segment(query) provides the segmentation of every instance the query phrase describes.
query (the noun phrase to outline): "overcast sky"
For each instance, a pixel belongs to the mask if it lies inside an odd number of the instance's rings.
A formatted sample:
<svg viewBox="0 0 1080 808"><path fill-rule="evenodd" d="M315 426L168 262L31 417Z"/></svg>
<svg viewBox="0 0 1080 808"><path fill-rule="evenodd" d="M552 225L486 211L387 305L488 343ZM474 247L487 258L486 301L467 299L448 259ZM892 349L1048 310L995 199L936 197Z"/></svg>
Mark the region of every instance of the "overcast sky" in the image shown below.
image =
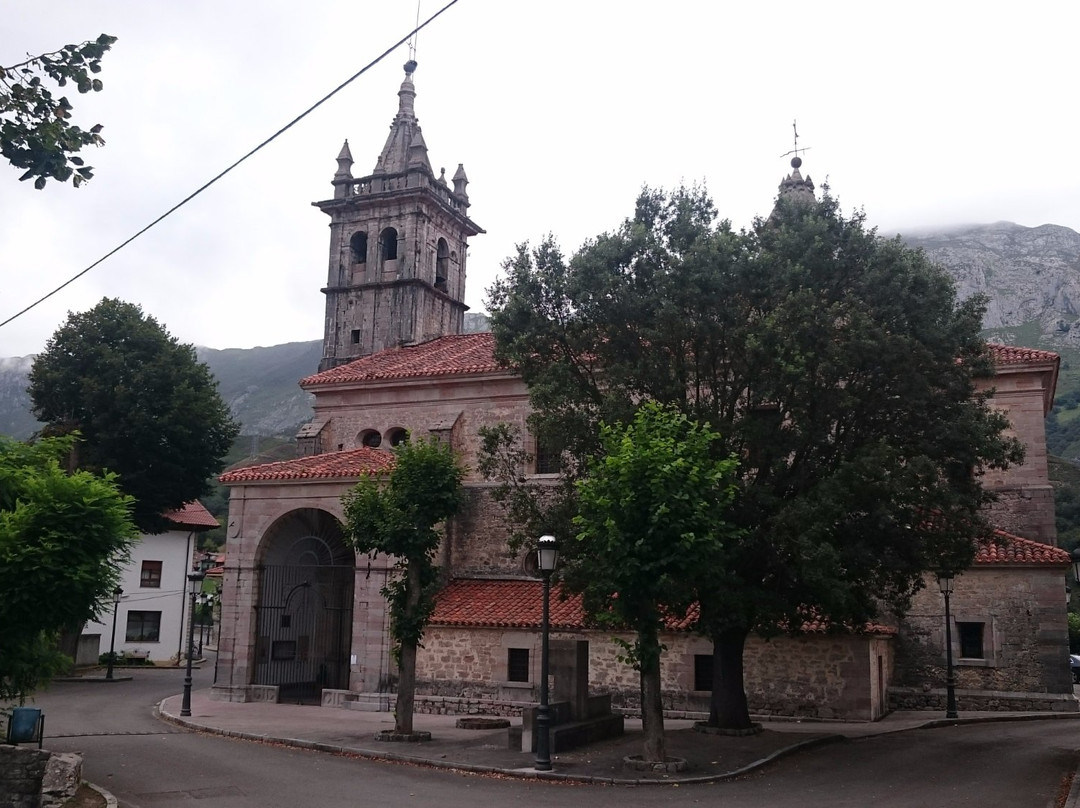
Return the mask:
<svg viewBox="0 0 1080 808"><path fill-rule="evenodd" d="M681 182L706 182L723 217L740 227L768 212L788 165L794 118L805 147L803 173L830 185L846 210L862 207L883 232L974 222L1054 223L1080 229L1076 160L1080 106L1076 100L1078 3L905 2L797 3L609 0L461 0L419 35L416 108L435 171L465 163L472 218L488 232L470 240L467 303L477 312L513 245L554 233L566 252L625 219L642 184L669 188ZM106 146L86 154L97 176L80 190L52 182L40 192L4 162L0 172L0 321L52 289L152 220L357 71L412 28L417 12L413 1L115 0L4 0L0 65L106 32L120 38L103 63L104 92L72 98L76 124L103 123ZM331 197L335 157L348 137L358 176L371 172L394 114L407 51L404 46L193 202L55 297L0 330L0 357L38 352L69 311L85 311L106 295L137 303L183 341L216 348L247 347L322 338L329 220L309 203ZM443 3L421 0L422 20Z"/></svg>

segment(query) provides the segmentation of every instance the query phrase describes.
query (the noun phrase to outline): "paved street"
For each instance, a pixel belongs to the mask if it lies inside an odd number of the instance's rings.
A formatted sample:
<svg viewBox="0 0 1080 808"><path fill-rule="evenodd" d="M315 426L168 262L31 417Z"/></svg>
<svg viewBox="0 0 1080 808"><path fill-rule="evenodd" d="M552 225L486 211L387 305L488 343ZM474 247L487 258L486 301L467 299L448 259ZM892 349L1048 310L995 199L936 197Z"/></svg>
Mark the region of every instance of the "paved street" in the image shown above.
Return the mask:
<svg viewBox="0 0 1080 808"><path fill-rule="evenodd" d="M36 700L46 711L47 747L58 750L82 750L86 756L85 777L112 791L127 808L194 805L207 808L289 808L435 803L444 808L474 808L478 801L564 807L570 799L581 806L722 804L726 808L787 805L813 808L939 806L1042 808L1052 805L1063 778L1076 768L1080 743L1080 721L1040 721L980 724L903 732L842 743L801 752L736 781L699 786L618 787L567 785L449 773L402 765L361 760L189 732L152 718L153 704L182 690L182 670L133 671L133 681L110 684L60 682ZM196 673L196 690L210 685L211 668Z"/></svg>

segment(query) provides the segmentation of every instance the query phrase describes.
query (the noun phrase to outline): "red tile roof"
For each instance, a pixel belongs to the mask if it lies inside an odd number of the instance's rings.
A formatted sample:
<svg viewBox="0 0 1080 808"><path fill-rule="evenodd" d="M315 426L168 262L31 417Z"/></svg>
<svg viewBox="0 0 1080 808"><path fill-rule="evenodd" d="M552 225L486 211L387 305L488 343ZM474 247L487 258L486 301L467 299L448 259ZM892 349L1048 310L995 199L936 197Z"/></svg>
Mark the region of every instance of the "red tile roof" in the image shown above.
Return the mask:
<svg viewBox="0 0 1080 808"><path fill-rule="evenodd" d="M1007 533L1001 530L995 530L993 537L980 541L975 560L975 565L1066 565L1072 562L1068 552L1055 546L1027 539Z"/></svg>
<svg viewBox="0 0 1080 808"><path fill-rule="evenodd" d="M1058 354L1048 351L1036 349L1012 346L995 343L988 343L989 352L995 364L1004 365L1044 362L1052 362L1058 360Z"/></svg>
<svg viewBox="0 0 1080 808"><path fill-rule="evenodd" d="M218 479L224 484L258 481L356 478L388 469L393 465L393 454L383 450L362 447L357 449L316 455L231 470L221 475Z"/></svg>
<svg viewBox="0 0 1080 808"><path fill-rule="evenodd" d="M462 627L535 629L540 626L542 614L542 583L537 580L523 580L456 579L450 582L437 596L434 614L430 622L434 625ZM571 596L562 601L560 586L552 585L549 621L552 630L582 631L586 628L585 614L580 596ZM697 609L694 605L684 617L668 619L665 628L670 631L688 631L697 617ZM826 621L816 619L806 621L801 628L805 632L822 633L829 629ZM877 624L867 624L862 631L869 633L896 633L894 628Z"/></svg>
<svg viewBox="0 0 1080 808"><path fill-rule="evenodd" d="M186 504L179 509L165 512L164 517L170 522L180 527L197 528L217 528L220 524L199 501L195 500Z"/></svg>
<svg viewBox="0 0 1080 808"><path fill-rule="evenodd" d="M444 336L418 345L385 350L302 379L300 385L305 387L339 383L459 375L508 371L496 362L494 356L494 336L489 332Z"/></svg>

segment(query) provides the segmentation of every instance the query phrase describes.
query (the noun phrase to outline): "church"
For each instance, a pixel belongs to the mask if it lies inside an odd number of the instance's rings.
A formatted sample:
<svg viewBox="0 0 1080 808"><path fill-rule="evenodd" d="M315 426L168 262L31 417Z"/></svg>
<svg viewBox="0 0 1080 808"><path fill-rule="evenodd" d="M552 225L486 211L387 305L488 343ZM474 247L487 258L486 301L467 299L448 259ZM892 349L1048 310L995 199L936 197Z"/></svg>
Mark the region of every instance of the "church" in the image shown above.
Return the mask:
<svg viewBox="0 0 1080 808"><path fill-rule="evenodd" d="M218 664L212 698L231 701L302 702L371 710L392 710L396 677L382 588L394 571L391 558L358 556L344 540L342 497L361 476L390 468L390 449L410 435L436 435L459 451L466 468L476 469L480 428L506 422L527 434L528 390L517 373L496 363L491 333L464 333L467 239L485 232L469 215L468 179L461 163L450 178L433 170L415 111L414 61L409 61L398 94L398 111L372 173L356 178L347 140L338 156L332 197L315 205L331 218L323 354L318 370L299 384L314 395L314 419L298 433L299 459L232 470L220 477L230 490ZM1043 419L1052 405L1060 360L1051 352L991 345L996 369L993 404L1008 413L1014 434L1027 445L1027 462L985 480L1000 496L992 514L999 531L980 546L974 567L956 579L950 626L961 709L1077 710L1068 663L1065 585L1070 556L1055 545L1053 493L1048 477ZM538 699L541 583L530 561L508 554L504 513L490 497L491 484L471 469L466 477L466 507L446 526L439 559L446 581L417 659L417 712L517 714ZM945 616L936 581L929 581L906 617L841 635L807 623L801 635L748 642L744 660L747 694L753 714L874 721L896 708L944 709ZM552 598L552 640L587 640L588 685L627 712L637 708L638 680L608 633L587 629L579 600ZM665 709L672 715L697 716L709 708L711 644L672 624L663 661ZM813 185L794 162L779 192L813 195ZM531 477L551 477L543 454L533 443Z"/></svg>

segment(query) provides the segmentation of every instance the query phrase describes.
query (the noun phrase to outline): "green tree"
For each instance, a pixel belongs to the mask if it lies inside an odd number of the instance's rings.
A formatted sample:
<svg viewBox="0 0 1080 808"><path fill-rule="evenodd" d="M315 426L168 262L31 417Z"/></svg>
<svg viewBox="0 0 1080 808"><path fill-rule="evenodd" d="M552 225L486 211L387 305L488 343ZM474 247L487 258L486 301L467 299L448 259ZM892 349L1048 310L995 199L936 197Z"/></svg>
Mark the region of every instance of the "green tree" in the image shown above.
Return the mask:
<svg viewBox="0 0 1080 808"><path fill-rule="evenodd" d="M207 492L207 478L221 470L222 459L239 429L218 393L216 383L206 365L197 361L193 346L181 343L136 305L113 299L104 299L88 312L70 314L65 324L56 331L31 366L29 391L35 417L46 424L46 434L64 434L78 430L81 435L72 466L88 470L116 472L122 489L135 498L135 522L143 532L159 532L167 527L162 515Z"/></svg>
<svg viewBox="0 0 1080 808"><path fill-rule="evenodd" d="M729 519L743 530L711 584L699 589L699 631L713 639L715 677L709 722L732 729L750 726L742 675L742 650L749 632L797 631L809 615L826 619L836 629L861 626L887 606L902 611L929 569L963 569L974 557L974 539L989 529L981 509L991 498L980 485L979 471L1021 460L1022 448L1001 433L1008 421L974 391L973 375L992 371L980 333L982 300L958 301L950 279L922 255L865 227L862 213L846 218L827 191L821 200L779 198L770 218L757 220L749 231L734 232L701 189L681 188L670 194L644 189L633 216L615 232L598 236L565 261L550 238L533 250L523 246L505 265L506 276L491 288L489 304L499 357L519 369L531 392L533 432L564 435L573 476L597 450L597 422L618 420L644 400L664 402L721 432L723 453L739 457L738 492ZM521 492L522 484L504 478L504 490Z"/></svg>
<svg viewBox="0 0 1080 808"><path fill-rule="evenodd" d="M450 446L434 439L427 441L406 441L394 449L395 463L388 473L363 478L344 498L346 535L357 550L371 554L384 553L395 558L398 573L381 591L388 601L391 622L390 630L399 667L399 678L395 718L395 732L412 734L416 654L434 607L434 596L440 583L435 558L441 535L439 526L458 511L462 501L463 470Z"/></svg>
<svg viewBox="0 0 1080 808"><path fill-rule="evenodd" d="M58 462L67 455L75 437L45 439L33 445L18 443L0 436L0 590L3 594L3 618L0 622L0 699L20 698L43 684L69 661L56 651L55 639L61 630L95 617L119 580L119 573L136 535L130 513L133 500L121 492L113 475L96 476L88 472L67 473Z"/></svg>
<svg viewBox="0 0 1080 808"><path fill-rule="evenodd" d="M35 179L35 188L43 189L50 177L64 183L70 178L75 188L93 176L93 170L76 154L86 145L103 145L100 124L85 130L70 122L72 105L66 96L55 98L42 79L53 82L61 89L71 82L79 93L97 92L104 88L101 80L95 77L101 70L101 59L117 40L113 37L102 33L96 40L67 45L56 51L35 56L8 67L0 67L0 154L16 168L25 169L19 180Z"/></svg>
<svg viewBox="0 0 1080 808"><path fill-rule="evenodd" d="M601 456L591 462L585 475L577 484L580 508L575 520L577 546L562 574L568 589L581 592L587 614L598 623L635 632L635 642L625 644L626 656L640 674L645 758L650 761L666 760L661 693L661 632L666 620L683 618L696 599L695 581L724 569L726 546L738 533L726 522L726 512L733 499L736 460L715 452L720 436L671 408L646 403L627 426L600 426Z"/></svg>

